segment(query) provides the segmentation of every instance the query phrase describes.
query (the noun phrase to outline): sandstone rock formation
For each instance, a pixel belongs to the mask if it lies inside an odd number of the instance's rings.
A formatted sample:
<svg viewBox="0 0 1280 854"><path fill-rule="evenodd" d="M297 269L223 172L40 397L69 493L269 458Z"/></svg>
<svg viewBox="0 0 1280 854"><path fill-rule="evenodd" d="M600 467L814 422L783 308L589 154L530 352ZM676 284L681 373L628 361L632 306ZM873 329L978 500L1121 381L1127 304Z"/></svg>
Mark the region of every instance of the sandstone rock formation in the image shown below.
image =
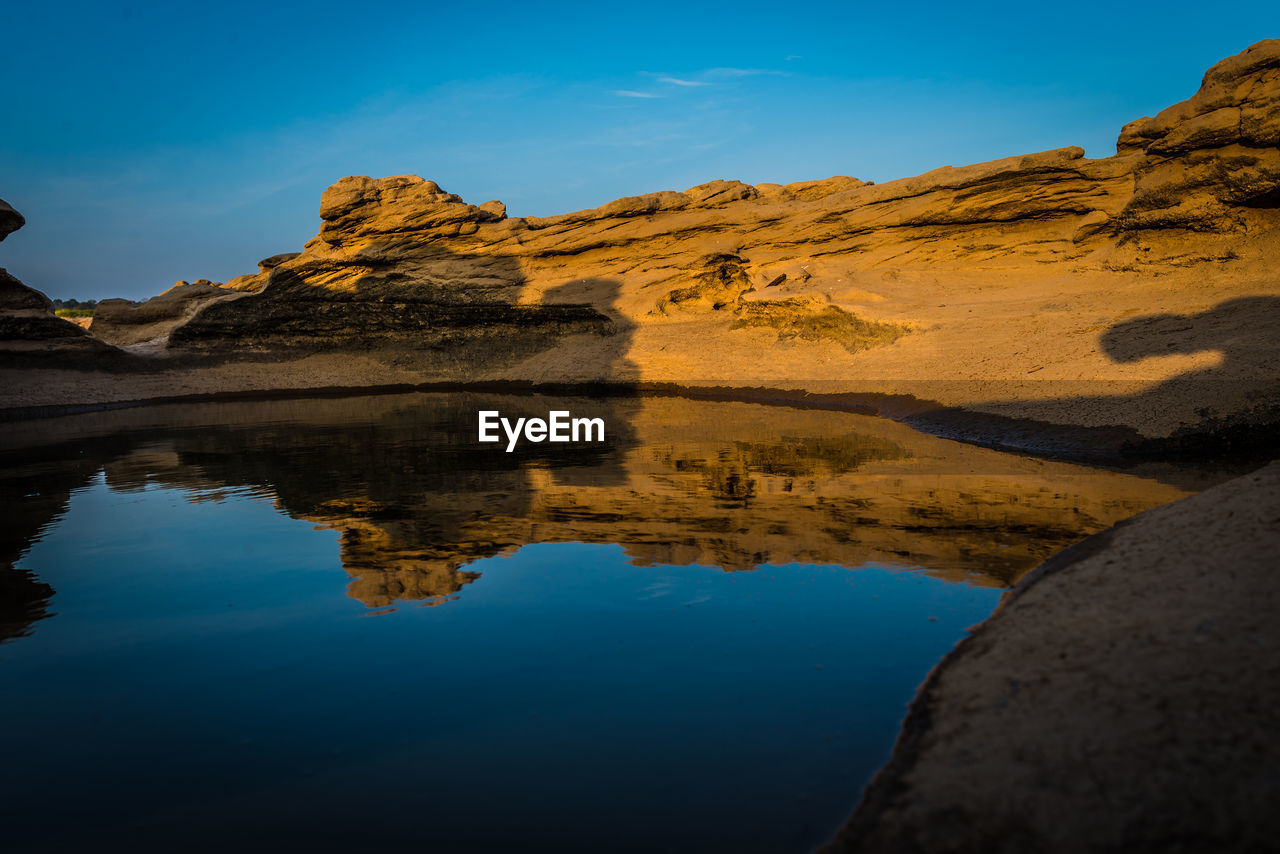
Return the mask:
<svg viewBox="0 0 1280 854"><path fill-rule="evenodd" d="M1133 195L1119 217L1127 229L1180 227L1203 230L1224 219L1245 226L1240 208L1280 208L1280 68L1275 40L1257 44L1237 56L1222 61L1208 71L1197 95L1150 118L1142 118L1123 127L1117 146L1119 154L1141 153L1145 158L1135 173L1136 181Z"/></svg>
<svg viewBox="0 0 1280 854"><path fill-rule="evenodd" d="M1054 557L1026 577L1007 597L997 612L937 666L914 702L890 763L873 781L854 817L826 851L950 854L1018 852L1076 852L1260 851L1274 848L1280 821L1275 805L1280 796L1280 674L1273 653L1280 645L1275 613L1280 604L1275 557L1280 545L1280 462L1171 505L1147 512Z"/></svg>
<svg viewBox="0 0 1280 854"><path fill-rule="evenodd" d="M69 357L80 367L94 368L92 359L112 350L77 324L55 316L52 301L42 293L24 284L0 267L0 364L66 365ZM4 201L0 199L0 242L25 224L25 219Z"/></svg>
<svg viewBox="0 0 1280 854"><path fill-rule="evenodd" d="M95 336L113 345L122 346L152 343L158 345L163 344L171 330L194 315L202 306L216 299L236 293L208 280L198 280L192 283L180 281L167 291L141 304L121 299L106 299L99 302L95 310L92 331Z"/></svg>
<svg viewBox="0 0 1280 854"><path fill-rule="evenodd" d="M281 264L299 256L300 252L286 252L271 256L258 262L258 272L253 274L247 274L235 277L221 286L230 290L256 292L265 286L270 271Z"/></svg>
<svg viewBox="0 0 1280 854"><path fill-rule="evenodd" d="M1280 313L1280 207L1280 116L1280 41L1271 39L1213 67L1192 99L1124 127L1114 156L1094 160L1072 147L933 172L875 186L846 176L782 186L718 180L685 190L626 197L594 209L550 217L509 217L499 201L473 205L417 176L343 178L322 194L320 232L300 253L275 256L205 300L176 303L170 293L138 308L113 303L98 334L120 342L149 342L154 365L182 365L134 383L81 383L6 376L28 406L91 394L102 400L261 388L394 385L444 380L595 381L768 388L836 395L964 437L1000 442L1015 422L1072 425L1103 441L1133 445L1155 438L1265 430L1277 422L1280 360L1273 332ZM1150 317L1174 317L1191 328L1195 349L1159 350L1164 340L1144 338ZM1200 323L1244 299L1253 307L1224 337L1201 332ZM1115 344L1121 351L1148 353L1141 359L1117 359ZM978 421L947 420L958 411Z"/></svg>

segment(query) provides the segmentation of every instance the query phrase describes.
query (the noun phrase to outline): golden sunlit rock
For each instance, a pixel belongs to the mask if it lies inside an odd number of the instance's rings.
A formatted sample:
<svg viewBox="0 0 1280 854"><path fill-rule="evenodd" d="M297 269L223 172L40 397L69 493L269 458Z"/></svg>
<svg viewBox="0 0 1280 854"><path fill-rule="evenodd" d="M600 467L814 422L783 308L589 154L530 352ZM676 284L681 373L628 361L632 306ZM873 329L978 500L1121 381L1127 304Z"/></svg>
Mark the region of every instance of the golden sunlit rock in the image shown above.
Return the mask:
<svg viewBox="0 0 1280 854"><path fill-rule="evenodd" d="M344 177L321 195L319 234L298 253L280 253L222 288L176 289L141 305L106 302L92 333L131 350L125 365L85 383L72 373L2 371L12 406L34 406L262 389L379 386L439 381L613 382L768 388L842 395L910 397L925 409L967 413L974 437L1017 445L1003 419L1093 429L1092 445L1109 442L1104 429L1124 428L1123 445L1264 429L1276 422L1280 282L1274 274L1280 242L1280 158L1276 114L1280 41L1270 39L1214 66L1193 98L1123 128L1115 156L1091 160L1072 147L933 172L876 185L845 177L780 186L717 180L687 190L652 193L561 216L511 218L499 201L474 206L420 176ZM10 319L9 350L38 349ZM1182 332L1145 324L1151 317L1174 318Z"/></svg>

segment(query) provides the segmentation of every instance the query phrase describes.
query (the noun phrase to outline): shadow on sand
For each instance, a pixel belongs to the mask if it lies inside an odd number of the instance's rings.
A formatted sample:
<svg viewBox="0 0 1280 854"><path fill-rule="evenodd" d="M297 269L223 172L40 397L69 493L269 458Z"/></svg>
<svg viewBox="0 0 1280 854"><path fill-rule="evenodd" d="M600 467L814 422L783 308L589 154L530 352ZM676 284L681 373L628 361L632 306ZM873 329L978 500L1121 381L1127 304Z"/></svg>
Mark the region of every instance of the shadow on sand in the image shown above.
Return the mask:
<svg viewBox="0 0 1280 854"><path fill-rule="evenodd" d="M993 400L973 407L995 409L1003 413L1034 412L1032 417L941 408L902 419L920 429L964 441L1040 452L1103 456L1218 457L1234 455L1260 459L1275 450L1280 416L1280 297L1253 296L1230 300L1196 314L1150 314L1118 322L1099 336L1099 349L1115 364L1133 364L1149 358L1217 351L1223 356L1217 365L1168 378L1137 394L1078 395L1079 383L1065 383L1061 397L1035 401ZM1180 422L1165 438L1151 438L1131 425L1178 418ZM1100 426L1072 426L1083 414Z"/></svg>

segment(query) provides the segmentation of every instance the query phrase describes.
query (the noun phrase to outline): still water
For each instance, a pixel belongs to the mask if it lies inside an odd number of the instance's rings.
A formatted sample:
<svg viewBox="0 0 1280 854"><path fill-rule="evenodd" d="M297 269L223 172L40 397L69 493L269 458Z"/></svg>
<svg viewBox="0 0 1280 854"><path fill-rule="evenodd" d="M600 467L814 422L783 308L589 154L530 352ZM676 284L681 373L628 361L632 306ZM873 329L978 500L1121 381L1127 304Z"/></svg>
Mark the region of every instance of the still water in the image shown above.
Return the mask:
<svg viewBox="0 0 1280 854"><path fill-rule="evenodd" d="M1002 590L1049 554L1120 519L1187 494L1186 484L992 452L923 435L888 421L841 413L669 398L576 399L468 394L407 395L164 406L5 425L0 449L0 735L0 844L7 850L306 850L807 851L833 833L889 753L908 700L938 658L996 606ZM521 445L513 454L475 441L478 409L533 416L558 408L606 419L602 445Z"/></svg>

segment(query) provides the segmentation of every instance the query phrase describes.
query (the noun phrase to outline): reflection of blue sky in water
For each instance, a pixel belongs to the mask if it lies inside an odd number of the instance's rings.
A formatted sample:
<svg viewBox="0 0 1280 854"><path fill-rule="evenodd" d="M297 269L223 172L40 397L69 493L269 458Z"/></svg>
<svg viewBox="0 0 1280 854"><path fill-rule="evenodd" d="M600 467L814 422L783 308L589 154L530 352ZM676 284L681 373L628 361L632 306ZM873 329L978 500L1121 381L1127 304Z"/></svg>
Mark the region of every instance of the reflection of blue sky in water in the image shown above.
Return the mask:
<svg viewBox="0 0 1280 854"><path fill-rule="evenodd" d="M0 693L23 701L0 706L0 751L8 759L2 799L11 812L7 840L23 846L48 833L71 842L164 838L197 827L212 846L248 831L296 845L327 847L421 842L534 846L552 840L647 850L670 841L689 849L802 850L824 839L846 815L861 786L886 757L913 690L944 651L995 606L999 590L940 582L915 572L791 565L731 574L704 567L633 567L618 545L529 545L511 557L482 559L468 566L482 576L442 608L408 604L375 613L346 595L336 534L279 514L266 499L228 489L222 500L191 503L187 491L158 488L110 493L100 478L73 495L70 509L18 563L54 586L53 616L0 650Z"/></svg>

